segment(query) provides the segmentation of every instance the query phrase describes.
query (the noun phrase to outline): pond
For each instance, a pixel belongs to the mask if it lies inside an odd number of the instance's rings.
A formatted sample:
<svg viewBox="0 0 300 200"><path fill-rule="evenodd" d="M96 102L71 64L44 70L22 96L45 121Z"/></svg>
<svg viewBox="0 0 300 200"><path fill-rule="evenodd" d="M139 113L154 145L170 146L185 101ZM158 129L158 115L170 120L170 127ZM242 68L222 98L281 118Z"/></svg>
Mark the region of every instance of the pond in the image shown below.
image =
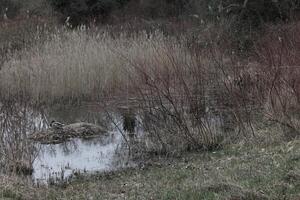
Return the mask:
<svg viewBox="0 0 300 200"><path fill-rule="evenodd" d="M205 113L196 118L194 113L190 114L184 110L182 116L185 121L180 121L172 114L171 110L159 110L159 107L154 107L153 111L141 110L133 106L110 106L109 110L105 109L99 105L69 106L64 105L58 106L36 108L23 104L0 104L0 173L15 173L28 176L36 184L51 184L67 182L79 174L87 174L117 170L128 167L135 167L144 161L140 158L146 154L155 155L161 152L170 152L181 151L190 148L191 141L201 144L208 141L212 148L219 144L219 140L225 132L229 132L232 128L230 115ZM82 122L92 124L105 130L105 134L97 134L87 138L72 137L60 142L51 142L33 141L30 137L34 133L43 134L51 129L49 126L52 119L70 126Z"/></svg>
<svg viewBox="0 0 300 200"><path fill-rule="evenodd" d="M108 112L94 107L85 106L77 107L71 107L43 108L35 109L21 105L6 105L1 107L1 113L0 118L2 133L1 137L7 142L2 142L1 149L3 156L1 160L7 159L10 164L5 164L6 171L13 171L9 169L21 163L22 169L25 167L33 169L27 174L31 175L33 182L37 184L49 184L67 181L78 174L108 171L116 170L122 168L136 165L128 159L128 150L126 142L126 138L130 137L132 132L141 134L143 132L142 127L135 121L139 118L132 113L129 121L128 115L123 115L133 111L128 109L117 110ZM49 129L49 122L54 119L65 123L84 122L92 123L98 126L106 127L108 134L96 136L86 139L74 138L59 144L43 144L28 140L28 135L40 131Z"/></svg>

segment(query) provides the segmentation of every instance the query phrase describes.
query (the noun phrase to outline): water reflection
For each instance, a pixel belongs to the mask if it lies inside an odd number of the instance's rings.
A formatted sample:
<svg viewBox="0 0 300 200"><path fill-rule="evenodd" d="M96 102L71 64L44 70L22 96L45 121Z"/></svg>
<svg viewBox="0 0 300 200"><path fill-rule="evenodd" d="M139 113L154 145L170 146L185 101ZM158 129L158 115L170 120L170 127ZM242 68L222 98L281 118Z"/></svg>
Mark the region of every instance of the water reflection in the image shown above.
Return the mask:
<svg viewBox="0 0 300 200"><path fill-rule="evenodd" d="M114 157L115 152L122 139L119 134L114 134L109 143L103 145L102 141L97 138L94 138L88 141L89 142L79 139L75 139L71 141L61 144L51 145L43 145L40 153L33 165L34 171L33 175L34 179L38 182L44 182L48 180L56 182L57 181L67 181L66 177L67 178L77 173L82 173L94 171L99 171L112 170L117 166L112 166L112 162Z"/></svg>
<svg viewBox="0 0 300 200"><path fill-rule="evenodd" d="M83 107L74 108L70 107L44 108L33 108L25 104L0 104L0 126L1 130L0 141L0 161L2 173L16 172L18 170L30 169L34 182L38 183L42 182L44 183L49 182L66 181L75 174L96 171L100 171L111 170L126 166L128 163L125 159L127 155L128 148L121 132L125 129L122 115L114 112L103 112L91 110ZM49 123L52 119L56 119L65 123L72 123L82 121L98 125L105 126L109 132L108 136L101 136L88 139L73 139L65 143L52 145L43 145L38 143L34 143L26 138L32 133L41 131L49 128Z"/></svg>

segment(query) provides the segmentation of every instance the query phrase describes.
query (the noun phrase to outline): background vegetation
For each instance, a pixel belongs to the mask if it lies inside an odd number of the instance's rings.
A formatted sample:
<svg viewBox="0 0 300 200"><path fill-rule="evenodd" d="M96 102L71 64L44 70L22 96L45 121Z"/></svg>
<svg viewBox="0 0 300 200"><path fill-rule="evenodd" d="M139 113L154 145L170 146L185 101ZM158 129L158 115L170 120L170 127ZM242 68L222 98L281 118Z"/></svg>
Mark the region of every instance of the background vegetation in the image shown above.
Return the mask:
<svg viewBox="0 0 300 200"><path fill-rule="evenodd" d="M194 1L190 0L164 1L123 1L111 0L101 1L75 0L69 1L41 0L34 3L7 0L1 6L3 17L1 24L1 45L0 98L5 101L28 101L35 104L51 104L55 102L67 102L98 101L108 96L114 98L141 98L140 107L148 113L147 121L152 121L155 127L149 125L148 129L153 131L151 137L158 150L163 152L168 151L174 146L185 148L207 149L217 148L224 139L224 135L218 135L217 122L212 122L211 118L226 118L232 129L254 135L258 111L264 117L288 129L289 137L297 136L299 124L295 111L299 109L299 68L293 67L298 65L299 44L297 15L298 1L236 1ZM161 132L173 134L161 137ZM158 102L160 107L153 110ZM175 140L183 143L175 145ZM159 127L159 121L165 122Z"/></svg>

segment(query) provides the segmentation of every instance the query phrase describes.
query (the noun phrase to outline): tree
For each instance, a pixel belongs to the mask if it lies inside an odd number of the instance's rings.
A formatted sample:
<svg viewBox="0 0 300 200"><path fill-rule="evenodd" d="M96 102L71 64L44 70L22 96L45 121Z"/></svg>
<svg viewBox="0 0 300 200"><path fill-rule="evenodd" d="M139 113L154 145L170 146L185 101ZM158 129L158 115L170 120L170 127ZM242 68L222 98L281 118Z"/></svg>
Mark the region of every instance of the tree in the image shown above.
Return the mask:
<svg viewBox="0 0 300 200"><path fill-rule="evenodd" d="M10 0L1 0L0 7L0 11L1 17L5 15L4 14L9 18L12 18L16 16L20 8L19 2Z"/></svg>
<svg viewBox="0 0 300 200"><path fill-rule="evenodd" d="M73 25L77 25L81 23L83 23L89 18L107 17L114 9L119 9L124 5L130 0L48 0L55 9L56 10L63 14L64 17L70 17L70 21Z"/></svg>

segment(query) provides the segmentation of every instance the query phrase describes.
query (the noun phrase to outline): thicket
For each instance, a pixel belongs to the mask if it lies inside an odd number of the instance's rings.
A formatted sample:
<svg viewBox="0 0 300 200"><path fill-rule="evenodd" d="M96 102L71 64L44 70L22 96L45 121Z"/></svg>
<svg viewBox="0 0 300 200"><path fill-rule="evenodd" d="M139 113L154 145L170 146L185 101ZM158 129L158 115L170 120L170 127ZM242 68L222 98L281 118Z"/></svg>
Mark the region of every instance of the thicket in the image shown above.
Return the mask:
<svg viewBox="0 0 300 200"><path fill-rule="evenodd" d="M257 32L260 31L265 23L277 23L289 21L295 18L300 7L300 0L280 0L278 1L268 0L179 0L86 0L46 0L52 5L53 9L61 14L63 23L67 18L70 25L75 26L92 22L101 23L112 23L114 24L132 19L145 19L148 21L154 21L159 24L162 20L172 18L181 21L193 20L193 24L186 28L191 36L200 34L196 31L200 28L199 24L215 24L223 27L222 30L225 34L225 39L232 42L231 47L244 54L250 50L256 40ZM168 33L175 33L179 31L168 30L164 23L159 29L166 29ZM134 27L139 29L140 24ZM145 27L145 23L141 26Z"/></svg>
<svg viewBox="0 0 300 200"><path fill-rule="evenodd" d="M33 15L44 16L48 16L52 14L52 9L49 5L47 1L48 0L25 0L27 1L19 0L1 0L0 3L0 12L1 18L0 16L0 21L2 20L2 16L6 15L9 19L13 19L18 16L22 16L27 15L31 16Z"/></svg>
<svg viewBox="0 0 300 200"><path fill-rule="evenodd" d="M54 8L65 16L73 17L73 23L80 23L91 17L107 17L116 10L121 9L125 12L126 15L141 15L146 18L175 17L187 15L196 15L204 19L218 20L222 17L227 17L234 18L234 20L255 26L259 26L262 22L271 21L286 20L290 18L292 13L299 8L299 0L284 0L279 1L267 0L208 0L163 0L159 1L153 0L84 0L48 0Z"/></svg>
<svg viewBox="0 0 300 200"><path fill-rule="evenodd" d="M121 10L122 11L119 17L124 17L124 15L131 16L149 18L178 17L181 16L196 16L204 20L218 21L223 18L230 18L237 22L241 22L253 26L257 26L268 21L288 20L300 7L300 0L250 0L164 0L156 1L158 0L32 0L28 1L16 0L1 0L0 7L0 13L2 16L5 12L10 18L17 16L20 12L29 11L36 14L49 14L50 7L45 6L47 3L51 5L55 11L62 14L63 18L71 17L73 24L79 24L84 23L93 18L108 18L112 15L116 16L117 10Z"/></svg>
<svg viewBox="0 0 300 200"><path fill-rule="evenodd" d="M70 22L74 25L79 25L77 24L88 22L86 21L90 19L105 18L109 16L109 15L112 11L120 8L128 2L130 0L48 0L55 10L59 11L65 17L70 17Z"/></svg>

